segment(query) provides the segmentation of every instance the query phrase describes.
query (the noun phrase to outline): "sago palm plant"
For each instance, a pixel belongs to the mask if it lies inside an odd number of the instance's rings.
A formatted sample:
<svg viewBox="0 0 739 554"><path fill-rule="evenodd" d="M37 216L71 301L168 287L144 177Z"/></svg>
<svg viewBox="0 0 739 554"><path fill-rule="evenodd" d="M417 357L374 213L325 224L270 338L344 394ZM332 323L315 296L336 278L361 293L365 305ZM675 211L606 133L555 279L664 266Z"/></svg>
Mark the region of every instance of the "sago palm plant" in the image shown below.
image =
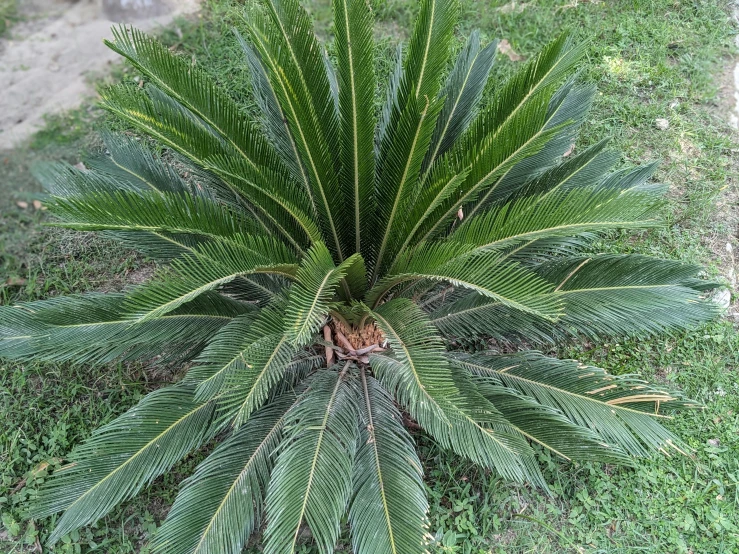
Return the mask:
<svg viewBox="0 0 739 554"><path fill-rule="evenodd" d="M254 105L248 110L222 92L205 72L134 29L120 28L109 46L133 64L143 77L143 86L115 86L103 94L102 106L165 147L157 154L132 136L105 135L106 149L84 169L52 164L39 171L59 227L103 232L166 264L150 281L121 294L74 295L0 309L0 354L6 358L93 363L161 357L189 367L181 383L153 392L125 414L95 432L41 488L33 514L37 518L64 511L49 539L51 543L78 527L91 524L201 446L210 453L186 481L151 545L153 553L239 553L254 531L262 531L265 553L292 553L307 527L321 553L334 550L345 516L355 552L411 554L428 550L427 507L420 463L408 428L418 426L440 445L511 480L546 488L534 455L536 444L569 459L625 463L652 450L680 449L679 443L660 423L661 416L690 402L631 376L612 376L598 368L526 350L577 336L647 335L685 327L710 318L715 311L694 266L637 255L593 254L595 240L605 230L656 226L664 188L649 181L654 165L612 172L618 157L601 142L576 155L567 156L595 92L569 75L584 50L558 38L504 83L493 83L490 100L480 107L497 44L482 46L475 32L450 64L458 6L454 0L424 0L406 49L399 48L383 106L375 111L376 77L371 10L364 0L333 0L335 41L330 56L314 36L310 17L295 0L266 0L244 19L245 37L237 34L250 75Z"/></svg>

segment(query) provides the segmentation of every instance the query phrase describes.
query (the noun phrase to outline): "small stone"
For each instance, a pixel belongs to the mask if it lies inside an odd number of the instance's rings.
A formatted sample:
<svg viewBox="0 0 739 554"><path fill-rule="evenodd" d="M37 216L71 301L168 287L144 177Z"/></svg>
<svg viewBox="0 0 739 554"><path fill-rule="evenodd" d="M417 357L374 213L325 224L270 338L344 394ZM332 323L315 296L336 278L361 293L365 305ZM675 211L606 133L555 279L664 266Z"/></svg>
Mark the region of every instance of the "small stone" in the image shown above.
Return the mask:
<svg viewBox="0 0 739 554"><path fill-rule="evenodd" d="M726 251L730 254L733 252L733 247L731 243L727 242L725 246Z"/></svg>
<svg viewBox="0 0 739 554"><path fill-rule="evenodd" d="M28 204L27 202L23 201L17 201L16 204L20 209L27 209L29 205Z"/></svg>
<svg viewBox="0 0 739 554"><path fill-rule="evenodd" d="M73 166L75 167L75 168L81 171L86 171L87 169L83 162L79 162Z"/></svg>
<svg viewBox="0 0 739 554"><path fill-rule="evenodd" d="M708 443L709 446L716 447L720 446L720 440L718 439L708 439L707 443Z"/></svg>
<svg viewBox="0 0 739 554"><path fill-rule="evenodd" d="M728 288L724 287L715 292L712 296L713 302L717 304L722 310L726 309L730 306L731 302L731 292Z"/></svg>
<svg viewBox="0 0 739 554"><path fill-rule="evenodd" d="M39 210L42 209L42 203L38 200L33 200L33 202L32 203L35 210Z"/></svg>
<svg viewBox="0 0 739 554"><path fill-rule="evenodd" d="M660 130L668 130L670 126L668 119L658 118L655 121L655 126Z"/></svg>

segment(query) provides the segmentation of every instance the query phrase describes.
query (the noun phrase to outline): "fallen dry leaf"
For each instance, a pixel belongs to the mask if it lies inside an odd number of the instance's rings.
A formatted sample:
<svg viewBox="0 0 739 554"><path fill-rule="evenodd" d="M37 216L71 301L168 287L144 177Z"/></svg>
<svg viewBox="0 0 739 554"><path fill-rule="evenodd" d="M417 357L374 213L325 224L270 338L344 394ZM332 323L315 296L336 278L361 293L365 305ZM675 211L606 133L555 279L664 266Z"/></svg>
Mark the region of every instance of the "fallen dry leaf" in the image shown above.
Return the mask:
<svg viewBox="0 0 739 554"><path fill-rule="evenodd" d="M27 209L29 205L28 204L27 202L23 201L17 201L16 204L19 208L23 209Z"/></svg>
<svg viewBox="0 0 739 554"><path fill-rule="evenodd" d="M503 38L498 44L497 48L499 52L507 56L511 61L515 62L525 60L524 56L520 55L513 50L508 40Z"/></svg>
<svg viewBox="0 0 739 554"><path fill-rule="evenodd" d="M569 157L573 152L575 148L575 144L573 142L568 149L563 155L563 157Z"/></svg>
<svg viewBox="0 0 739 554"><path fill-rule="evenodd" d="M520 13L524 11L524 10L529 4L525 2L517 2L514 0L496 9L500 12L504 14L516 13Z"/></svg>
<svg viewBox="0 0 739 554"><path fill-rule="evenodd" d="M26 283L26 279L24 279L20 277L15 276L11 276L6 280L5 285L8 286L24 286Z"/></svg>

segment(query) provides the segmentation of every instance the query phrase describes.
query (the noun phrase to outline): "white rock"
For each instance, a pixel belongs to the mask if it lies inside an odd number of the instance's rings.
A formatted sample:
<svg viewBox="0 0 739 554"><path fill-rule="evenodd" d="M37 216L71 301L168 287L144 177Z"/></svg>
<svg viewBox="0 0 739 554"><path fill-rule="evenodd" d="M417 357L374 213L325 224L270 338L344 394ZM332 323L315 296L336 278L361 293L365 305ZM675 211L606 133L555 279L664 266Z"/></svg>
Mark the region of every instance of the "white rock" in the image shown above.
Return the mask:
<svg viewBox="0 0 739 554"><path fill-rule="evenodd" d="M726 309L730 306L731 302L731 292L727 287L722 287L714 292L711 297L712 301L718 305L722 309Z"/></svg>
<svg viewBox="0 0 739 554"><path fill-rule="evenodd" d="M668 119L658 118L655 121L655 126L660 130L668 130L670 126Z"/></svg>

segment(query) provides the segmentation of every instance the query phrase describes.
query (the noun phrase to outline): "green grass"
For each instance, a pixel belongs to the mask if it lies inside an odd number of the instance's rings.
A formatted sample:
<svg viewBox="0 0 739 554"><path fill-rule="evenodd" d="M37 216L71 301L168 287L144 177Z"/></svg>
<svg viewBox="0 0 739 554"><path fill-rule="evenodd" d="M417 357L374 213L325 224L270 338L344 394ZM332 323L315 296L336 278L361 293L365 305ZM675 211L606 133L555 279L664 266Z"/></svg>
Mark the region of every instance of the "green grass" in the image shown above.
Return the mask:
<svg viewBox="0 0 739 554"><path fill-rule="evenodd" d="M677 388L705 405L704 409L687 412L666 423L692 447L688 456L653 457L632 468L569 464L541 451L540 459L554 496L526 486L510 485L419 438L426 467L435 553L719 553L739 553L739 390L734 373L739 365L739 335L732 321L718 321L693 332L650 340L570 345L555 353L596 363L616 373L638 373ZM604 250L627 250L702 263L719 279L726 275L725 246L737 224L737 139L721 118L728 105L719 94L734 41L725 0L658 0L604 1L536 0L508 4L502 0L464 0L460 40L475 26L488 38L506 38L516 52L529 57L564 28L590 43L582 77L598 84L600 93L577 148L609 135L627 163L662 160L657 179L671 186L664 229L631 237L615 235L601 243ZM0 552L29 552L48 532L53 520L27 522L23 516L41 481L74 445L133 404L148 391L178 378L177 368L122 364L101 369L32 364L0 366ZM72 292L119 289L151 271L148 262L102 238L42 228L44 213L31 207L37 189L28 170L34 160L64 159L77 164L85 150L99 145L92 129L107 120L97 109L88 106L54 119L26 146L0 156L0 302L5 304ZM52 552L145 552L146 537L163 518L176 493L176 485L200 459L196 454L156 481L152 488L89 528L65 538ZM207 1L202 17L178 22L164 33L164 39L214 74L222 84L248 106L251 100L242 93L248 80L243 61L228 29L240 19L228 1ZM416 10L409 0L379 0L374 3L380 25L379 72L387 76L393 43L405 36ZM320 35L330 37L330 10L328 0L312 1ZM501 56L495 70L498 79L507 75L516 64ZM110 80L134 80L133 70L116 69ZM656 129L656 118L669 119L669 130Z"/></svg>
<svg viewBox="0 0 739 554"><path fill-rule="evenodd" d="M16 22L18 17L18 0L0 0L0 36L2 38L12 25L12 24Z"/></svg>

